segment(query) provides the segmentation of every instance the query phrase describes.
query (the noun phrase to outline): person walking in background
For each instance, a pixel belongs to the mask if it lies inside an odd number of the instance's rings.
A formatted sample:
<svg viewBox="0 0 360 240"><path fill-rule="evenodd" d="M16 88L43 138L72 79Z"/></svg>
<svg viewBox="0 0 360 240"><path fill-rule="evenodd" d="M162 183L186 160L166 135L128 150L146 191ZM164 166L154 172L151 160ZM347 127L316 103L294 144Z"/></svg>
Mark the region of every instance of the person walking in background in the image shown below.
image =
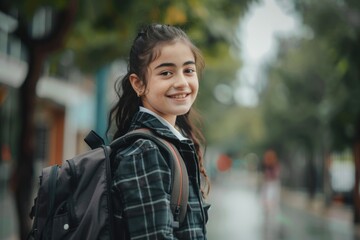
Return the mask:
<svg viewBox="0 0 360 240"><path fill-rule="evenodd" d="M262 186L261 193L264 209L268 213L276 213L279 207L280 197L280 164L279 164L276 152L272 150L267 150L264 154L262 165Z"/></svg>
<svg viewBox="0 0 360 240"><path fill-rule="evenodd" d="M141 128L146 128L152 131L155 135L171 142L176 146L183 158L189 175L189 195L187 211L183 224L178 227L173 227L174 217L170 208L171 182L172 178L169 160L164 157L158 147L150 140L139 138L130 146L117 152L113 164L114 177L113 182L114 201L122 203L123 209L115 208L115 218L126 218L129 239L206 239L206 226L208 205L204 200L209 191L209 181L203 164L203 136L194 122L196 114L192 106L197 96L199 85L198 78L204 67L204 62L199 50L193 45L184 31L177 27L158 24L151 24L140 30L131 47L127 72L125 76L116 83L115 89L119 99L110 112L108 133L113 133L113 140L130 131Z"/></svg>
<svg viewBox="0 0 360 240"><path fill-rule="evenodd" d="M280 206L280 166L276 152L273 150L268 150L264 153L263 160L261 166L261 191L260 193L263 207L264 215L264 219L263 228L264 239L271 240L282 239L280 236L283 234L281 224L279 220Z"/></svg>

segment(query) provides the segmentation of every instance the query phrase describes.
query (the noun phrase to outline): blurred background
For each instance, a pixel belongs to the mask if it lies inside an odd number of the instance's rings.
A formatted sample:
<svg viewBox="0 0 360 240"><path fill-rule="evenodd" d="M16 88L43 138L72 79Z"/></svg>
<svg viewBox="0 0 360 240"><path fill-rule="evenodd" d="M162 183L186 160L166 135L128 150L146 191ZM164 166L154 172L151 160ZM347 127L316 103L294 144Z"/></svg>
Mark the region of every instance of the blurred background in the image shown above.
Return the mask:
<svg viewBox="0 0 360 240"><path fill-rule="evenodd" d="M183 1L91 0L0 0L0 239L25 239L30 227L28 215L36 189L41 168L53 164L57 164L87 149L82 139L92 128L105 137L108 110L115 100L113 84L125 71L128 51L139 27L146 23L157 22L181 26L202 51L206 61L206 69L200 82L200 91L196 106L203 117L203 129L207 140L206 165L212 185L207 201L212 204L208 226L208 240L313 239L360 239L360 197L359 193L360 149L360 0L187 0Z"/></svg>

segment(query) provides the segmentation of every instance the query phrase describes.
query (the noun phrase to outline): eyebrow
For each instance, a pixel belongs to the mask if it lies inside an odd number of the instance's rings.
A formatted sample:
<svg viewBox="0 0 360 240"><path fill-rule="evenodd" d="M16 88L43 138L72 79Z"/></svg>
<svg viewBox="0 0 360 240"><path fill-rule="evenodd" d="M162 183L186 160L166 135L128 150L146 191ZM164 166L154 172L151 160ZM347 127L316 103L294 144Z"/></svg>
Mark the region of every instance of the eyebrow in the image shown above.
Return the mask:
<svg viewBox="0 0 360 240"><path fill-rule="evenodd" d="M174 67L177 65L173 63L163 63L159 65L154 68L157 69L163 67ZM190 65L195 65L195 62L193 61L188 61L184 63L183 66Z"/></svg>

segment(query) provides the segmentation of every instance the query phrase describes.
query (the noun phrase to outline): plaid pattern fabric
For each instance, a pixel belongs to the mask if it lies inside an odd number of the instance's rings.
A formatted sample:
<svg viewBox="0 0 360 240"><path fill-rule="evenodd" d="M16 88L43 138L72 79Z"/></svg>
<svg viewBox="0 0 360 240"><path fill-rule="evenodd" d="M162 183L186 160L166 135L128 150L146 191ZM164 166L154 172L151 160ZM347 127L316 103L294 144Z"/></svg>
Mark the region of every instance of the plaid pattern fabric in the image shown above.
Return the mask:
<svg viewBox="0 0 360 240"><path fill-rule="evenodd" d="M177 229L172 229L173 217L170 207L171 179L171 172L168 161L163 157L155 143L145 139L137 139L134 144L118 152L115 158L115 168L113 187L115 198L122 202L125 217L127 221L130 239L206 239L206 233L205 224L207 220L207 214L200 191L200 177L197 165L197 159L192 141L188 140L179 141L168 128L161 123L158 119L150 114L143 112L138 112L134 118L131 130L139 128L146 128L151 129L158 135L172 142L178 149L184 160L188 170L189 178L189 198L186 218L181 226ZM115 217L119 217L116 213L121 212L121 209L115 209Z"/></svg>

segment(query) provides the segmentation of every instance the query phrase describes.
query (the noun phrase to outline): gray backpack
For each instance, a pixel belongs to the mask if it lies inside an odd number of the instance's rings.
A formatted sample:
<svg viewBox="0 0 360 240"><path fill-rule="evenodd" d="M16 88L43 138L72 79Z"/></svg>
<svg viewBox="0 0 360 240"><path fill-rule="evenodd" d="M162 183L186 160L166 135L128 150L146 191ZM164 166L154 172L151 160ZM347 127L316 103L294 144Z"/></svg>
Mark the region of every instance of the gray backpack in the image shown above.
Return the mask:
<svg viewBox="0 0 360 240"><path fill-rule="evenodd" d="M171 207L174 217L174 228L179 227L185 217L188 198L188 177L185 165L177 149L171 143L152 134L150 130L144 129L137 129L115 140L109 145L105 145L103 140L93 131L84 139L92 149L69 160L61 166L56 165L44 168L40 177L40 186L31 211L30 216L33 220L33 226L28 238L37 240L78 239L128 239L125 219L114 221L112 195L110 190L112 185L111 168L111 154L140 138L149 139L157 144L164 157L168 158L171 166L172 177Z"/></svg>

